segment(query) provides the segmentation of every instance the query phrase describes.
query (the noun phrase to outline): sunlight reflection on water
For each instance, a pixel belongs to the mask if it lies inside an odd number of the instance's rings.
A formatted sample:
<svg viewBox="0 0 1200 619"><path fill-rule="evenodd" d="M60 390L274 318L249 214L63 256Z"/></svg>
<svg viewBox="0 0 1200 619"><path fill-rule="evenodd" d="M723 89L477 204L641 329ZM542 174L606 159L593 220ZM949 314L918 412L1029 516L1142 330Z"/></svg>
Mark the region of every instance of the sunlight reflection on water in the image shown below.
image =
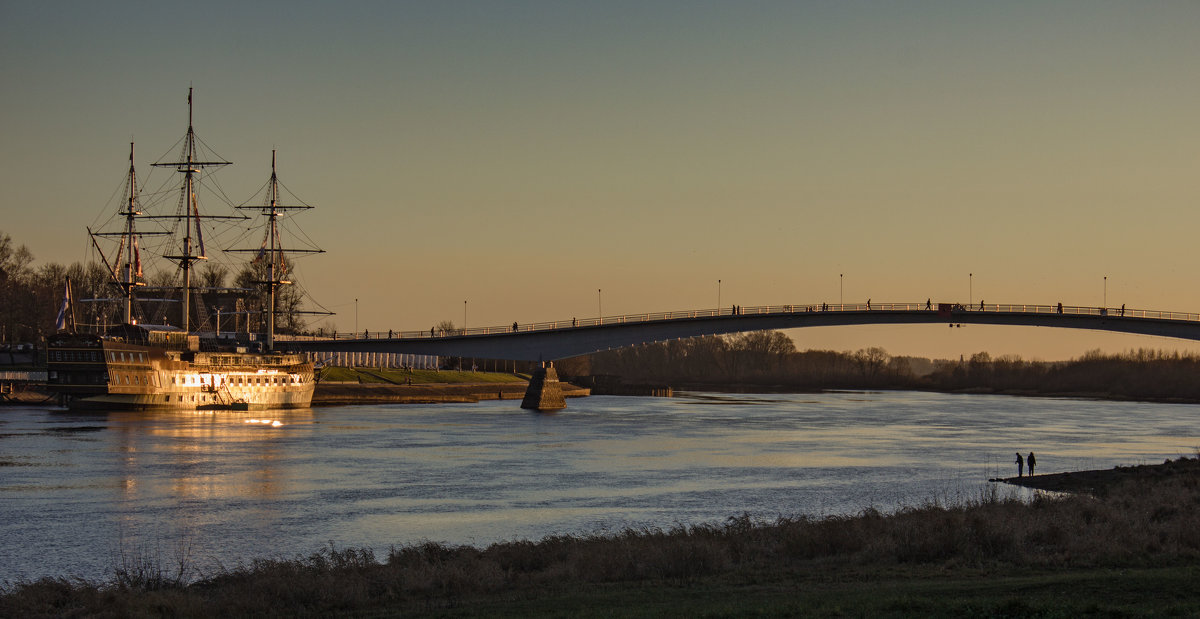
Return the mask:
<svg viewBox="0 0 1200 619"><path fill-rule="evenodd" d="M370 546L381 554L391 545L427 540L481 544L499 540L725 520L729 516L827 515L976 498L988 490L986 478L1013 475L1013 452L1037 451L1040 473L1149 462L1196 453L1198 406L897 392L851 392L789 395L678 394L674 399L599 397L574 400L558 415L529 414L508 401L473 404L351 406L249 414L225 412L80 414L29 408L5 408L0 424L0 581L49 575L103 578L122 548L170 557L187 543L202 566L311 553L332 541L339 546Z"/></svg>

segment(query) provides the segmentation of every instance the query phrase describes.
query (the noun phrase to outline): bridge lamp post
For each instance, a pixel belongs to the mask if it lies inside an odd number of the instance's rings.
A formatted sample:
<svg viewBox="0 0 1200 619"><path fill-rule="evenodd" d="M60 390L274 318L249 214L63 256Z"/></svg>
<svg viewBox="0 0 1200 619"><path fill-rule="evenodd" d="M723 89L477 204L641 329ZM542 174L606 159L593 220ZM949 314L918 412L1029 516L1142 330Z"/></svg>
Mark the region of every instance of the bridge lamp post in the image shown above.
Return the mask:
<svg viewBox="0 0 1200 619"><path fill-rule="evenodd" d="M598 323L601 324L603 323L602 300L601 292L602 294L602 289L598 289L597 294L598 292Z"/></svg>
<svg viewBox="0 0 1200 619"><path fill-rule="evenodd" d="M718 279L718 294L717 313L718 317L720 315L721 301L721 279Z"/></svg>
<svg viewBox="0 0 1200 619"><path fill-rule="evenodd" d="M467 300L464 300L463 321L463 334L466 335L467 323Z"/></svg>
<svg viewBox="0 0 1200 619"><path fill-rule="evenodd" d="M844 305L844 289L843 282L844 274L839 274L839 305Z"/></svg>
<svg viewBox="0 0 1200 619"><path fill-rule="evenodd" d="M354 332L357 333L358 329L358 300L359 299L355 298L355 327Z"/></svg>
<svg viewBox="0 0 1200 619"><path fill-rule="evenodd" d="M1107 276L1104 276L1104 289L1103 304L1106 309L1107 307Z"/></svg>
<svg viewBox="0 0 1200 619"><path fill-rule="evenodd" d="M968 308L973 307L973 273L969 273L969 301Z"/></svg>

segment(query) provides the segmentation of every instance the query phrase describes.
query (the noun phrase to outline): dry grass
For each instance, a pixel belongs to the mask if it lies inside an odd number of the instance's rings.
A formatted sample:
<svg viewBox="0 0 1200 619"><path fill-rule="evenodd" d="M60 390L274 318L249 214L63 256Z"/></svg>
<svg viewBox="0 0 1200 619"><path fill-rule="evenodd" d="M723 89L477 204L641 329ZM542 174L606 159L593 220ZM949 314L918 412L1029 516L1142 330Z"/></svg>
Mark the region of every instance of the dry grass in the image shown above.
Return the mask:
<svg viewBox="0 0 1200 619"><path fill-rule="evenodd" d="M133 560L108 585L53 579L11 585L0 599L0 616L248 615L357 613L372 609L419 611L451 609L483 599L528 599L611 586L682 587L715 580L752 583L786 574L880 574L917 566L950 572L982 572L1195 565L1200 557L1200 460L1187 460L1171 474L1127 481L1101 496L1039 497L1028 504L991 493L961 505L926 504L886 515L870 509L854 516L818 518L796 517L760 523L742 515L717 524L640 529L605 535L553 536L537 541L517 540L479 548L426 543L393 548L381 562L370 550L327 548L304 559L257 561L185 584L186 566Z"/></svg>

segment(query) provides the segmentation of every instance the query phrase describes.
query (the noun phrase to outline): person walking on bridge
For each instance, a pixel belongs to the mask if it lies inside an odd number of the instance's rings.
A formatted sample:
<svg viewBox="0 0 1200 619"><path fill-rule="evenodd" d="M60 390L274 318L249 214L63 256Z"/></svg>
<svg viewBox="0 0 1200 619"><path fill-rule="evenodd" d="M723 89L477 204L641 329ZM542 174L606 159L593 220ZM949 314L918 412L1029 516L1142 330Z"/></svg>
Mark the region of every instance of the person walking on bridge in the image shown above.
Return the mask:
<svg viewBox="0 0 1200 619"><path fill-rule="evenodd" d="M1018 468L1018 478L1023 477L1024 464L1024 460L1021 454L1017 451L1015 462Z"/></svg>
<svg viewBox="0 0 1200 619"><path fill-rule="evenodd" d="M1027 460L1030 477L1034 476L1034 471L1036 462L1034 453L1031 451L1028 456Z"/></svg>

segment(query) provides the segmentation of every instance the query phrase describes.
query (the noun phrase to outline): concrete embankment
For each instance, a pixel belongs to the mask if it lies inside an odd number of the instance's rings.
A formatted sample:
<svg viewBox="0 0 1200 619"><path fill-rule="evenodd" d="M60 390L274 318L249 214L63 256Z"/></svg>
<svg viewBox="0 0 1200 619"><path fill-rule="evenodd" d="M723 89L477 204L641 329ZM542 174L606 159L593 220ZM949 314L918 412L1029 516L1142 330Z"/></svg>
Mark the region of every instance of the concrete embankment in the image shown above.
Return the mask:
<svg viewBox="0 0 1200 619"><path fill-rule="evenodd" d="M387 402L392 403L425 403L476 402L484 400L522 400L528 384L524 382L506 383L433 383L409 385L323 381L317 385L312 401L312 405L358 404ZM561 383L564 397L584 397L590 395L590 390L566 383Z"/></svg>
<svg viewBox="0 0 1200 619"><path fill-rule="evenodd" d="M570 377L569 380L573 383L589 389L592 395L650 396L655 397L673 397L673 391L671 386L664 384L636 383L626 383L622 377L611 375L584 375Z"/></svg>

